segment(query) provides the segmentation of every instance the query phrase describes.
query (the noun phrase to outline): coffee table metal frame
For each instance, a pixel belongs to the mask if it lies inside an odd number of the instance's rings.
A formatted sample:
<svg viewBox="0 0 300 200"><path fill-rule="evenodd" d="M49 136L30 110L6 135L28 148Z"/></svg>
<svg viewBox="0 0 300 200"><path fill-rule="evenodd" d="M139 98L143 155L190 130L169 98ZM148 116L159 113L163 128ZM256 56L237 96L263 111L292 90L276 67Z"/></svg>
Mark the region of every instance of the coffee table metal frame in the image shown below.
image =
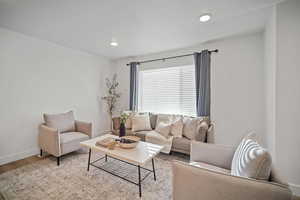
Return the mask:
<svg viewBox="0 0 300 200"><path fill-rule="evenodd" d="M89 148L89 152L88 161L87 171L89 171L90 167L91 166L95 167L108 173L112 175L120 178L126 181L136 185L139 187L139 195L141 198L142 194L142 190L141 185L143 180L145 180L152 172L153 174L155 182L156 180L156 176L154 162L154 158L150 159L152 160L152 170L139 166L141 165L136 165L120 159L110 156L106 155L96 160L91 162L91 152L92 152L91 148ZM138 171L138 182L133 182L135 181L126 178L103 168L94 164L95 163L101 160L105 159L105 163L106 161L107 163L108 157L128 164L133 166L137 167ZM148 171L145 175L144 177L141 177L141 169Z"/></svg>

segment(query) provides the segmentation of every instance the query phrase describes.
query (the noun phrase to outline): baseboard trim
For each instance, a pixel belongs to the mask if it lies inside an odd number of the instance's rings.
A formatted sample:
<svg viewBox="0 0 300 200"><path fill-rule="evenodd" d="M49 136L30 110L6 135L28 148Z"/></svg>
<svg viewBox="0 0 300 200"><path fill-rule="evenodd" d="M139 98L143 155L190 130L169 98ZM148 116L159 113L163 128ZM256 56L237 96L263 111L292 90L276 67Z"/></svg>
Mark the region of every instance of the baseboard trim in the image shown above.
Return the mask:
<svg viewBox="0 0 300 200"><path fill-rule="evenodd" d="M300 196L300 185L295 184L291 183L289 183L289 185L294 195L299 196Z"/></svg>
<svg viewBox="0 0 300 200"><path fill-rule="evenodd" d="M30 156L39 154L39 149L37 148L34 148L26 150L25 151L12 154L6 156L0 157L0 165L1 165L15 161L25 158Z"/></svg>

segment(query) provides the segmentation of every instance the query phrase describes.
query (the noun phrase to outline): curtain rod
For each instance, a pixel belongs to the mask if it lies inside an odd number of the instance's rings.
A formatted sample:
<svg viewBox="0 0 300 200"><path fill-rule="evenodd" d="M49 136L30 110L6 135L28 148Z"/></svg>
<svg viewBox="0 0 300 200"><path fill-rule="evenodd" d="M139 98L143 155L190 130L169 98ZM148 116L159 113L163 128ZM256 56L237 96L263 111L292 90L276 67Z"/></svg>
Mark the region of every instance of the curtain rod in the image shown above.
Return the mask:
<svg viewBox="0 0 300 200"><path fill-rule="evenodd" d="M171 59L183 57L190 56L194 55L194 53L192 54L188 54L175 56L162 58L149 60L146 60L138 62L136 62L140 64L144 63L147 63L157 61L164 61L168 59ZM209 53L216 53L220 50L216 49L214 50L210 50ZM130 66L130 63L127 63L129 64L125 64L128 66Z"/></svg>

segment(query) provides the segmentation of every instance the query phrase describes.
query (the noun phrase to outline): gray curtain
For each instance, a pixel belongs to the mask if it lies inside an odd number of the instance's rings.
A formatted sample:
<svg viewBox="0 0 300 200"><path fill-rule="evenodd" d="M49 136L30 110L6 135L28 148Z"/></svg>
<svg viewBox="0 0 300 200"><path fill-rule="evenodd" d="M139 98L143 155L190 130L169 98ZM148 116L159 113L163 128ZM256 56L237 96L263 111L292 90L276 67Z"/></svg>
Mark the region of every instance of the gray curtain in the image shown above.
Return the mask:
<svg viewBox="0 0 300 200"><path fill-rule="evenodd" d="M138 101L138 78L137 71L138 63L136 62L131 62L130 65L130 84L129 105L129 109L133 111L137 111Z"/></svg>
<svg viewBox="0 0 300 200"><path fill-rule="evenodd" d="M210 98L211 94L210 89L210 72L210 53L208 50L204 50L200 53L194 53L195 72L196 88L196 106L197 116L210 116Z"/></svg>

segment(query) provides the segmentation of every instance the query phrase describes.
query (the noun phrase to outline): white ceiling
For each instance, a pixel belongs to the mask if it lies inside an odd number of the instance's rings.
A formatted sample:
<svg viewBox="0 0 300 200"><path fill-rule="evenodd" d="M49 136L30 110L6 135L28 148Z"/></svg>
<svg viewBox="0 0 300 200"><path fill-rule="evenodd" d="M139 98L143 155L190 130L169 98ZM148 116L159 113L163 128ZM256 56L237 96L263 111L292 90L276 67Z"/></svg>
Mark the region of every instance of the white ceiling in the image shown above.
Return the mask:
<svg viewBox="0 0 300 200"><path fill-rule="evenodd" d="M209 40L244 32L263 29L267 14L270 6L280 0L166 0L0 0L0 26L35 37L53 42L65 46L112 58L117 58L144 54L186 47L200 43ZM204 12L210 12L213 16L212 20L206 24L199 23L198 16ZM112 37L115 37L119 43L119 47L111 47L109 44Z"/></svg>

